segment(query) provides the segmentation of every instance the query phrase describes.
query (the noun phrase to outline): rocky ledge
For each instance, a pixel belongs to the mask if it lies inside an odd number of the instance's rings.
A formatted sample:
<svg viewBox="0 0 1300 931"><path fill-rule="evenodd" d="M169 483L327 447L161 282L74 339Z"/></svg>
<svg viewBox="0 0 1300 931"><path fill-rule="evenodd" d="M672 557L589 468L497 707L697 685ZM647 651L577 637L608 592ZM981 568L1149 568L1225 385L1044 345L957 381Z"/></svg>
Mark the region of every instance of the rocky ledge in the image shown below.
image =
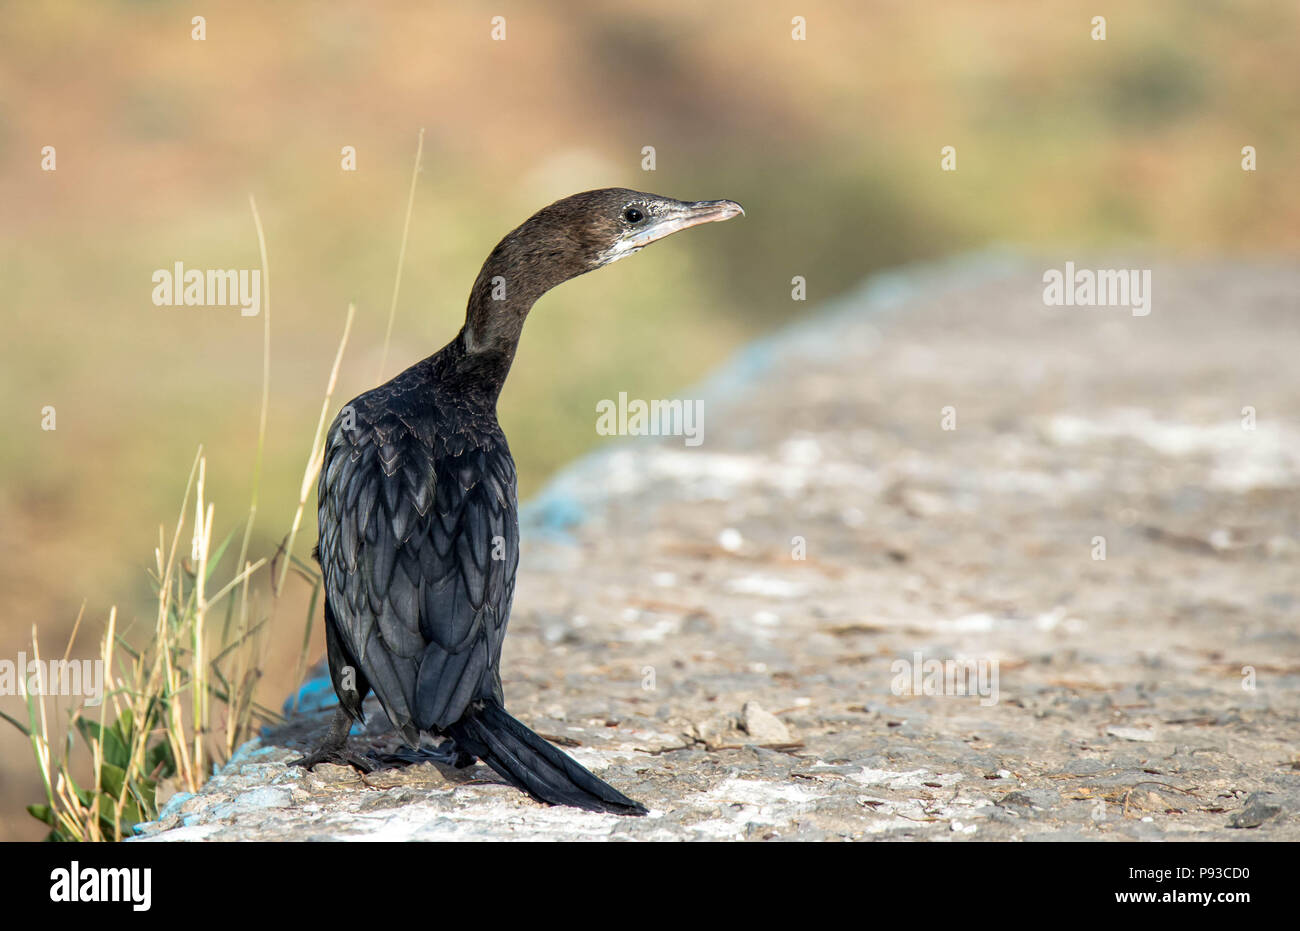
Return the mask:
<svg viewBox="0 0 1300 931"><path fill-rule="evenodd" d="M689 446L680 438L621 439L575 464L527 507L521 572L503 667L510 710L653 812L640 820L539 806L479 766L460 771L425 763L366 774L325 765L310 773L286 766L325 726L332 697L324 679L309 682L288 725L246 745L196 796L176 795L140 840L349 839L1300 839L1300 462L1299 269L1291 266L1155 265L1148 316L1117 308L1045 307L1042 273L1063 263L987 255L876 279L823 314L754 345L688 398L704 399L704 442ZM380 712L356 742L391 747Z"/></svg>

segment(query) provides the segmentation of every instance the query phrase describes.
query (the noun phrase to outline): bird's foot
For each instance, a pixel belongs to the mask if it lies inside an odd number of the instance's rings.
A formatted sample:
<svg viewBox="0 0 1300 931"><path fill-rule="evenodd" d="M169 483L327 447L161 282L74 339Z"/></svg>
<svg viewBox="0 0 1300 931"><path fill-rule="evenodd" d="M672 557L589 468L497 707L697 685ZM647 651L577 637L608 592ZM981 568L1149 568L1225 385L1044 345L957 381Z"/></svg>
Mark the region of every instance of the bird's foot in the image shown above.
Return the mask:
<svg viewBox="0 0 1300 931"><path fill-rule="evenodd" d="M302 766L311 772L317 764L329 762L333 764L352 767L364 774L373 773L379 766L368 756L351 751L345 744L341 746L332 746L327 744L320 747L311 753L290 762L289 766Z"/></svg>
<svg viewBox="0 0 1300 931"><path fill-rule="evenodd" d="M319 763L327 762L355 768L364 774L374 772L378 767L373 759L349 750L347 743L352 724L351 719L341 706L336 710L325 739L312 753L291 762L290 766L302 766L310 771Z"/></svg>

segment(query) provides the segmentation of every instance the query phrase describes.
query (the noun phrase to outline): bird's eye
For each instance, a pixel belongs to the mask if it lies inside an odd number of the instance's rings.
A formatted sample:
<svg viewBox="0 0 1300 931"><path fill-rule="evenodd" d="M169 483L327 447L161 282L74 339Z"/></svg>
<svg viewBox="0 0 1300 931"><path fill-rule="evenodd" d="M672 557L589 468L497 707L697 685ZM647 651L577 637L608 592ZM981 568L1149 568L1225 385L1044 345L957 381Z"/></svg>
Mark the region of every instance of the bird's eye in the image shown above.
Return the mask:
<svg viewBox="0 0 1300 931"><path fill-rule="evenodd" d="M627 207L623 212L623 217L627 222L635 224L644 219L644 213L636 207Z"/></svg>

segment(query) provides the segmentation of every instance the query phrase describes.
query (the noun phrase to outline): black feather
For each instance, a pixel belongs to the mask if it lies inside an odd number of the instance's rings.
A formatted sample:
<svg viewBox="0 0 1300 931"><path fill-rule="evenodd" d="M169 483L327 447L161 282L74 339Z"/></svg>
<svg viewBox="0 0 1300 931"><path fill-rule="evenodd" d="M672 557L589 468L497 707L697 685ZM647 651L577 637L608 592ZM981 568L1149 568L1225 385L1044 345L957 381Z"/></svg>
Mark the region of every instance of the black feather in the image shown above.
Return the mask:
<svg viewBox="0 0 1300 931"><path fill-rule="evenodd" d="M316 551L325 585L325 622L330 672L344 710L360 721L363 700L372 688L402 738L415 747L422 731L448 735L519 788L546 802L632 815L646 810L608 786L505 712L499 667L519 559L516 469L496 416L496 402L512 362L525 317L538 297L555 285L611 261L632 240L622 217L629 202L666 221L665 231L738 214L739 206L725 202L685 203L621 188L575 194L542 210L501 241L487 259L473 287L464 328L445 348L345 406L329 430L318 489L319 540ZM507 298L497 301L496 280L509 281Z"/></svg>

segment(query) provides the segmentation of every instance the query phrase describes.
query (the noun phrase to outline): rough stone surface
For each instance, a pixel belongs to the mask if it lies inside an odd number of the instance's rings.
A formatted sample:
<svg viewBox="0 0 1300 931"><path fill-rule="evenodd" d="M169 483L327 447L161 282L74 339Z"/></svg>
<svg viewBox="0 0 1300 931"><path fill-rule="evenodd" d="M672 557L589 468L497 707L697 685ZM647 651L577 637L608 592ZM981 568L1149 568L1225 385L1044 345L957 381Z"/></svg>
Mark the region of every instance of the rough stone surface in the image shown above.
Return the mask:
<svg viewBox="0 0 1300 931"><path fill-rule="evenodd" d="M751 701L745 703L741 711L741 727L756 745L779 745L791 743L791 737L788 729L779 718L764 709L756 702Z"/></svg>
<svg viewBox="0 0 1300 931"><path fill-rule="evenodd" d="M326 727L329 687L311 682L290 725L246 746L196 797L177 796L145 831L146 839L1022 839L1027 840L1300 839L1300 576L1299 270L1293 267L1155 266L1151 315L1138 318L1121 309L1043 306L1042 264L983 258L960 266L878 279L831 314L753 346L692 397L706 398L705 443L691 448L678 439L628 439L574 465L528 507L523 562L503 670L510 710L653 812L637 820L537 805L478 766L460 772L427 762L366 775L329 765L309 774L285 765ZM990 673L980 694L958 694L965 678L929 675L969 660ZM393 748L379 713L355 743Z"/></svg>

